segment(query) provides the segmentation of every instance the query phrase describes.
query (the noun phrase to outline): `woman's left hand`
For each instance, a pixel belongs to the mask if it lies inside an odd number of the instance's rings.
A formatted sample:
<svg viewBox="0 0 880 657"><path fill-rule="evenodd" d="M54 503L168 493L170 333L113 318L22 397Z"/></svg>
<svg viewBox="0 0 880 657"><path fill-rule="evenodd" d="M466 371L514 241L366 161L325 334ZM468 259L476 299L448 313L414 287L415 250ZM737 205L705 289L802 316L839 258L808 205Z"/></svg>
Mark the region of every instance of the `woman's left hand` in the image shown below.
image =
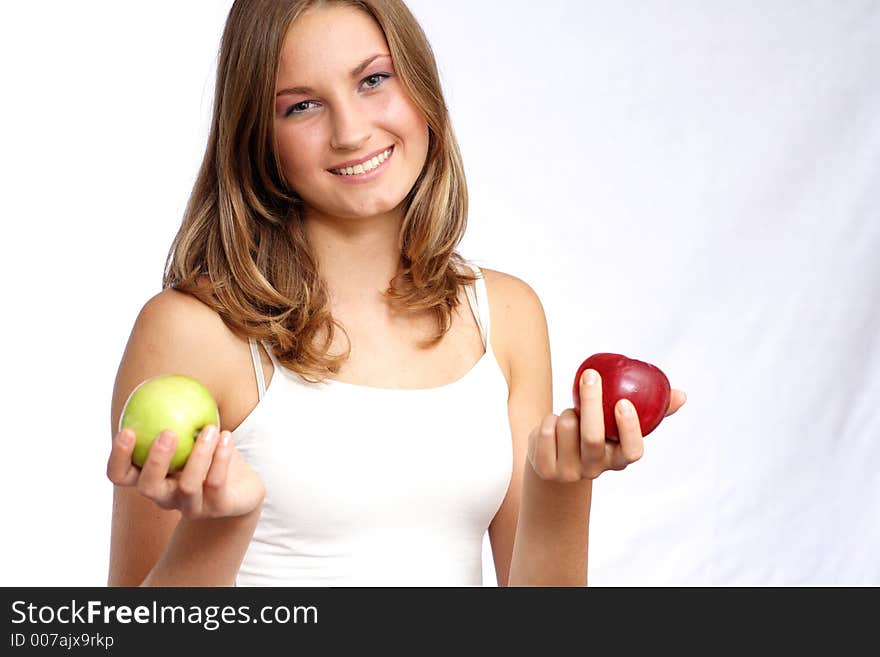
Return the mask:
<svg viewBox="0 0 880 657"><path fill-rule="evenodd" d="M535 472L541 479L564 483L571 483L587 479L592 480L607 470L621 470L642 457L644 448L640 425L635 408L626 400L620 400L614 409L618 430L619 442L606 440L603 411L601 379L597 372L596 381L592 384L581 383L580 396L581 404L580 419L573 408L567 409L559 416L549 415L530 433L528 445L528 460ZM670 396L670 403L665 416L673 414L686 402L684 391L673 389ZM625 412L628 406L630 413Z"/></svg>

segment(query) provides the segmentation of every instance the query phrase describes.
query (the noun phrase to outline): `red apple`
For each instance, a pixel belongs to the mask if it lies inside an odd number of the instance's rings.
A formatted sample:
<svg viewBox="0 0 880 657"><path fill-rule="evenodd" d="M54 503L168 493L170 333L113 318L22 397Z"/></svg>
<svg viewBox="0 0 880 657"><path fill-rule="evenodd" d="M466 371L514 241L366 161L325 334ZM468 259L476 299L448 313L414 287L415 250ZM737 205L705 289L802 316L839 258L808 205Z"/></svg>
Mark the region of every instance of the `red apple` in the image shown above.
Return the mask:
<svg viewBox="0 0 880 657"><path fill-rule="evenodd" d="M597 353L584 360L578 369L574 381L573 390L574 410L580 417L580 380L584 369L595 369L601 376L604 419L606 438L615 441L619 440L614 408L619 400L625 398L634 404L639 418L642 435L647 436L657 427L665 416L670 402L670 385L667 377L660 369L649 363L629 358L623 355L612 353Z"/></svg>

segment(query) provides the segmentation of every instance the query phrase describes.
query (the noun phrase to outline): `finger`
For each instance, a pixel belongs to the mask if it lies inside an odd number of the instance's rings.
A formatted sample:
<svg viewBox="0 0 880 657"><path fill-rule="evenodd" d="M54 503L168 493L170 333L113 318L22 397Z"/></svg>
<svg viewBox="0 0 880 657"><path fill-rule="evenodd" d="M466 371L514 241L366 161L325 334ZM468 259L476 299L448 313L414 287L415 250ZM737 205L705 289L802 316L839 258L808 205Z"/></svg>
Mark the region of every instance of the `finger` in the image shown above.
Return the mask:
<svg viewBox="0 0 880 657"><path fill-rule="evenodd" d="M557 416L552 414L544 418L535 436L535 442L533 466L539 476L544 479L553 479L556 475L557 456L556 443L556 430Z"/></svg>
<svg viewBox="0 0 880 657"><path fill-rule="evenodd" d="M178 492L185 496L183 503L184 507L182 511L192 511L201 506L201 497L205 478L211 465L218 440L219 429L214 425L207 425L201 431L189 456L178 480Z"/></svg>
<svg viewBox="0 0 880 657"><path fill-rule="evenodd" d="M214 453L212 462L205 481L205 486L218 491L226 485L229 466L234 449L234 443L232 435L230 431L223 431L220 436L219 441Z"/></svg>
<svg viewBox="0 0 880 657"><path fill-rule="evenodd" d="M582 476L579 419L573 408L564 410L556 422L556 449L557 463L556 480L566 482L576 482L581 480Z"/></svg>
<svg viewBox="0 0 880 657"><path fill-rule="evenodd" d="M122 486L133 486L137 481L141 471L131 462L131 457L134 447L136 438L132 430L125 428L114 437L112 447L107 466L107 476L114 484Z"/></svg>
<svg viewBox="0 0 880 657"><path fill-rule="evenodd" d="M665 416L671 415L681 408L687 400L687 397L684 391L673 389L672 388L670 396L670 402Z"/></svg>
<svg viewBox="0 0 880 657"><path fill-rule="evenodd" d="M585 469L589 465L602 461L605 453L605 436L604 415L602 401L602 383L601 376L595 370L589 369L584 372L581 381L580 397L581 401L580 422L580 441L582 465Z"/></svg>
<svg viewBox="0 0 880 657"><path fill-rule="evenodd" d="M615 458L612 465L621 469L641 458L644 451L644 442L636 409L628 399L620 399L615 407L615 416L618 428L619 442L619 449L615 453Z"/></svg>
<svg viewBox="0 0 880 657"><path fill-rule="evenodd" d="M146 459L142 468L138 482L138 490L145 496L155 501L161 506L169 503L176 487L176 480L167 477L170 463L174 454L177 442L177 435L172 430L163 430L151 445Z"/></svg>

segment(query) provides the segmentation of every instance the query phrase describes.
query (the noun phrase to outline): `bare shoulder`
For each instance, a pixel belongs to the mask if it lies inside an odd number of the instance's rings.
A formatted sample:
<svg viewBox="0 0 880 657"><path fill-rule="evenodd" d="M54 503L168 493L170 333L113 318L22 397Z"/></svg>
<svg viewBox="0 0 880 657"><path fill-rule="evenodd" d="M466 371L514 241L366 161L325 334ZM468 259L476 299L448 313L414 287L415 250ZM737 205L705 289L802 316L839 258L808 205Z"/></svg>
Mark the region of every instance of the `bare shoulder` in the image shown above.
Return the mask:
<svg viewBox="0 0 880 657"><path fill-rule="evenodd" d="M484 275L492 313L492 319L495 320L495 311L498 310L498 319L507 334L511 328L519 327L519 322L526 321L532 325L535 320L544 321L544 311L543 306L537 293L528 283L513 275L495 270L480 268Z"/></svg>
<svg viewBox="0 0 880 657"><path fill-rule="evenodd" d="M114 419L131 390L140 382L154 376L171 373L186 374L196 377L205 384L220 404L225 396L226 387L224 373L230 353L236 350L229 347L241 342L227 327L216 311L192 296L172 288L167 288L151 298L144 304L135 321L119 367L113 401Z"/></svg>
<svg viewBox="0 0 880 657"><path fill-rule="evenodd" d="M544 345L547 340L547 327L544 309L538 294L527 282L513 275L495 270L481 268L485 279L490 308L493 345L507 370L505 373L510 385L518 371L527 371L535 358L543 358Z"/></svg>
<svg viewBox="0 0 880 657"><path fill-rule="evenodd" d="M540 302L537 294L531 286L521 279L513 275L495 270L485 268L481 268L485 278L490 295L494 293L503 301L509 301L515 304Z"/></svg>

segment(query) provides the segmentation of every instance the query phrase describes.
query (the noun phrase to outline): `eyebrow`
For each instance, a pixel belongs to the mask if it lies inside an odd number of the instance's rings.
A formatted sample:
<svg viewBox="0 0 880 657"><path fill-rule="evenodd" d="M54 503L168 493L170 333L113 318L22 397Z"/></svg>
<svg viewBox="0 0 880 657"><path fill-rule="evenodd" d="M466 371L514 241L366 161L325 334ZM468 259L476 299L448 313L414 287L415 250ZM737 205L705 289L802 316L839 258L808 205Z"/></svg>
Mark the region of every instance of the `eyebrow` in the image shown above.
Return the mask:
<svg viewBox="0 0 880 657"><path fill-rule="evenodd" d="M376 54L366 59L362 62L350 72L351 77L354 78L360 74L376 59L382 57L391 57L387 54ZM299 86L281 90L275 95L278 97L284 95L306 94L307 95L316 93L314 89L304 86Z"/></svg>

